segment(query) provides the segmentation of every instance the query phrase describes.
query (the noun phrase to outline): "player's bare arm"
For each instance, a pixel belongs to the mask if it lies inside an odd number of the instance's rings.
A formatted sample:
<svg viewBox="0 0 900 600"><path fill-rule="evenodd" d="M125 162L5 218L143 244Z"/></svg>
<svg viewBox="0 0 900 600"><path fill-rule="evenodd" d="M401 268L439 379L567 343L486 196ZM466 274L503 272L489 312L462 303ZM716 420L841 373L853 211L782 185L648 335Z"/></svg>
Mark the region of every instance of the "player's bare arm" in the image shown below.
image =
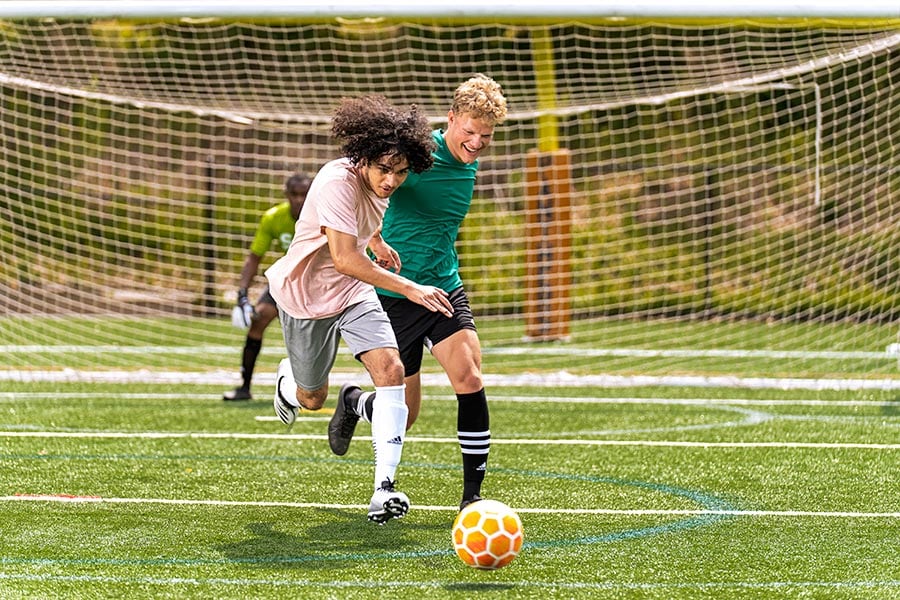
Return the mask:
<svg viewBox="0 0 900 600"><path fill-rule="evenodd" d="M261 261L261 257L252 252L249 252L242 269L240 277L239 288L248 290L254 278L258 272Z"/></svg>
<svg viewBox="0 0 900 600"><path fill-rule="evenodd" d="M373 236L368 245L368 248L374 256L374 262L379 266L395 273L399 273L401 269L401 262L399 254L388 243L383 240L379 230Z"/></svg>
<svg viewBox="0 0 900 600"><path fill-rule="evenodd" d="M448 317L452 316L453 309L446 292L440 288L424 285L420 285L376 265L368 257L357 250L357 237L323 226L335 267L339 272L374 286L400 294L412 301L425 307L434 312L440 312Z"/></svg>

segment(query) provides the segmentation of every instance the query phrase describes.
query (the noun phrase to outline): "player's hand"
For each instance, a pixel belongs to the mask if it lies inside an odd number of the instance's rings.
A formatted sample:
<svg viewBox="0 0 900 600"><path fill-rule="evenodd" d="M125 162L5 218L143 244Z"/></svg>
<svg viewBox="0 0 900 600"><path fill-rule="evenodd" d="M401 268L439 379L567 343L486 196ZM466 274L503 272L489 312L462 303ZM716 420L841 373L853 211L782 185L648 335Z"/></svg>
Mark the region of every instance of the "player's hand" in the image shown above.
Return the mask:
<svg viewBox="0 0 900 600"><path fill-rule="evenodd" d="M406 296L408 299L421 305L427 308L433 312L439 312L448 317L452 317L453 313L453 307L448 298L448 294L442 289L436 287L430 286L415 285L412 292Z"/></svg>
<svg viewBox="0 0 900 600"><path fill-rule="evenodd" d="M256 315L255 309L249 300L246 290L240 289L238 292L238 298L237 303L232 312L232 326L243 329L249 328L253 319Z"/></svg>
<svg viewBox="0 0 900 600"><path fill-rule="evenodd" d="M372 252L374 263L385 269L399 274L401 267L401 262L399 254L379 236L371 238L368 248Z"/></svg>

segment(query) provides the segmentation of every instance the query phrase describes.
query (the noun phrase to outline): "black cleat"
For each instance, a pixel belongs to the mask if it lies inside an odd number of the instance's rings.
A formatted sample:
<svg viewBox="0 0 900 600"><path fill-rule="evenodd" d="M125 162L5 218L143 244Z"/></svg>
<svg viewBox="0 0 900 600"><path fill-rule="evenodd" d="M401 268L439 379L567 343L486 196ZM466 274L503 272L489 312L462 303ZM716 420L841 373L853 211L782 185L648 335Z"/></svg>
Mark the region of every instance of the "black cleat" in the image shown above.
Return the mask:
<svg viewBox="0 0 900 600"><path fill-rule="evenodd" d="M348 406L348 397L354 390L361 391L360 387L350 384L345 384L341 387L338 397L337 405L328 427L329 444L334 454L341 456L347 452L358 421L360 417Z"/></svg>
<svg viewBox="0 0 900 600"><path fill-rule="evenodd" d="M471 497L462 500L460 504L460 512L467 506L475 502L482 500L482 496L476 494Z"/></svg>
<svg viewBox="0 0 900 600"><path fill-rule="evenodd" d="M233 390L227 391L223 394L223 401L241 401L252 400L252 395L248 389L241 387L237 387Z"/></svg>

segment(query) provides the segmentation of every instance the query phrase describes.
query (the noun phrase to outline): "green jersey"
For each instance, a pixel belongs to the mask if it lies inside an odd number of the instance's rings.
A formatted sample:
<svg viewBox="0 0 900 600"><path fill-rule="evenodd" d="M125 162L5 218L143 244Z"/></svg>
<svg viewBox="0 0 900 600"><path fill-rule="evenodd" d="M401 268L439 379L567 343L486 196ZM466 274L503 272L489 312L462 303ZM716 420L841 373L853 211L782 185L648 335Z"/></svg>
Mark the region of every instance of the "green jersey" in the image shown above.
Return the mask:
<svg viewBox="0 0 900 600"><path fill-rule="evenodd" d="M282 254L287 251L294 234L296 221L291 214L290 202L283 202L268 209L262 216L250 249L253 254L262 257L271 247L273 240L277 241Z"/></svg>
<svg viewBox="0 0 900 600"><path fill-rule="evenodd" d="M478 164L465 164L454 158L445 143L442 131L436 130L432 135L438 147L433 154L434 163L432 168L420 174L410 173L405 182L390 196L390 203L384 216L382 231L382 238L399 253L402 265L400 274L418 284L435 286L449 292L461 286L462 281L459 275L459 261L455 246L460 226L470 208ZM396 297L400 295L379 288L378 293Z"/></svg>

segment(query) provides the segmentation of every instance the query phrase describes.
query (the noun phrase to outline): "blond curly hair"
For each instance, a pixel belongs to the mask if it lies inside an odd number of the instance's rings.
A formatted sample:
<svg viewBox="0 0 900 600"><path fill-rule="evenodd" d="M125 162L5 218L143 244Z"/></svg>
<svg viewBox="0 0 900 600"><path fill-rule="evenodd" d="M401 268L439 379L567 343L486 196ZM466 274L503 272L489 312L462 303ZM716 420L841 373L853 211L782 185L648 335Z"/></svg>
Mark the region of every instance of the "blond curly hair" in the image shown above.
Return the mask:
<svg viewBox="0 0 900 600"><path fill-rule="evenodd" d="M483 74L478 73L460 85L455 91L451 109L455 115L467 114L476 119L484 119L493 124L499 124L507 117L507 103L500 85L491 78Z"/></svg>

